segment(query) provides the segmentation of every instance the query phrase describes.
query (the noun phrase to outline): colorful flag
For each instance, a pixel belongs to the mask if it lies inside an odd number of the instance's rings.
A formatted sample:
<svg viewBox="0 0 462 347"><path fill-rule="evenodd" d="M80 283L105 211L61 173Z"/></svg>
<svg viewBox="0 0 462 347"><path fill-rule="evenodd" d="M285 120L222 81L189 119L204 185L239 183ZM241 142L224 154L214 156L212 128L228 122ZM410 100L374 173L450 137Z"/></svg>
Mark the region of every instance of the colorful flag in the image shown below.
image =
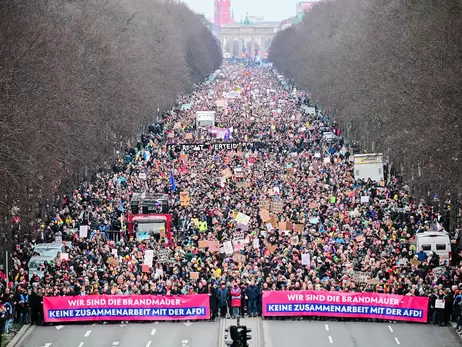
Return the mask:
<svg viewBox="0 0 462 347"><path fill-rule="evenodd" d="M169 179L171 186L172 192L175 192L176 188L176 184L175 181L172 170L170 173L170 179Z"/></svg>

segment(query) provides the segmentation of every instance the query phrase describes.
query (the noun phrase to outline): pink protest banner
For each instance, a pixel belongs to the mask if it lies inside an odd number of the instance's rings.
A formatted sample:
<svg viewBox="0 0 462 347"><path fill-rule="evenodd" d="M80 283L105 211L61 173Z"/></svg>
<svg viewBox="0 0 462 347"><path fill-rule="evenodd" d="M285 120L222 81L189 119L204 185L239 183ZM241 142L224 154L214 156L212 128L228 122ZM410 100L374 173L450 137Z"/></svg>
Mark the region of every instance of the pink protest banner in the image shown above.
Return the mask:
<svg viewBox="0 0 462 347"><path fill-rule="evenodd" d="M360 318L371 318L393 320L420 322L427 323L428 297L416 297L397 295L370 293L353 293L322 291L264 291L262 296L263 306L263 316L316 316Z"/></svg>
<svg viewBox="0 0 462 347"><path fill-rule="evenodd" d="M197 295L163 296L147 295L137 295L127 296L119 295L44 297L43 303L44 307L44 318L45 322L64 322L87 321L120 321L124 320L128 321L167 320L205 320L210 318L209 296L206 294L199 294Z"/></svg>

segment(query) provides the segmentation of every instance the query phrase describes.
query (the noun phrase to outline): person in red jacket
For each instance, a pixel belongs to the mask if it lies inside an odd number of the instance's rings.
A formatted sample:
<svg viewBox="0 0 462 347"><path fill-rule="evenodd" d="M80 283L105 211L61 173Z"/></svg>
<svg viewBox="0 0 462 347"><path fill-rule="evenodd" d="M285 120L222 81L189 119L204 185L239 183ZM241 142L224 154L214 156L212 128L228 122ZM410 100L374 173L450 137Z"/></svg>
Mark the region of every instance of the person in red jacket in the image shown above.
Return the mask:
<svg viewBox="0 0 462 347"><path fill-rule="evenodd" d="M240 316L241 298L241 290L237 283L233 283L233 285L230 291L231 298L232 314L232 318L236 318L236 317Z"/></svg>

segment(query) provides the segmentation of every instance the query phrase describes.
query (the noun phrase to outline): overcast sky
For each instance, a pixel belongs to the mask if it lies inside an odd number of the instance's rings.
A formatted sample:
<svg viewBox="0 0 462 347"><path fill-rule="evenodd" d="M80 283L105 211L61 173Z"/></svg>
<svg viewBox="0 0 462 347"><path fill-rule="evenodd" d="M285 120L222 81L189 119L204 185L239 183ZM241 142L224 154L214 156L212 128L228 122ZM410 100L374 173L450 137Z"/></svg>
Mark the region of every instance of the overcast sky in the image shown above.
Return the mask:
<svg viewBox="0 0 462 347"><path fill-rule="evenodd" d="M296 4L301 0L231 0L232 8L234 11L235 20L239 22L241 18L245 18L246 13L248 12L249 16L264 16L267 21L280 21L296 15ZM214 4L214 0L181 0L185 3L193 10L200 13L203 13L207 19L213 19Z"/></svg>

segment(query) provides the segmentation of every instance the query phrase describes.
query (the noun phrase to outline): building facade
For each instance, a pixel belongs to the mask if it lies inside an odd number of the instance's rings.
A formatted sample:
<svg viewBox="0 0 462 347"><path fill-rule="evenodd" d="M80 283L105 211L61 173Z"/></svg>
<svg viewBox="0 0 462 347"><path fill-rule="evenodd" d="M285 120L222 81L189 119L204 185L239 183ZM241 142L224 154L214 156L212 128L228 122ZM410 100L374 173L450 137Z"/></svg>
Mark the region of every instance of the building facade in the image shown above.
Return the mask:
<svg viewBox="0 0 462 347"><path fill-rule="evenodd" d="M214 23L216 27L220 27L224 25L227 25L232 23L231 2L231 0L214 0Z"/></svg>

